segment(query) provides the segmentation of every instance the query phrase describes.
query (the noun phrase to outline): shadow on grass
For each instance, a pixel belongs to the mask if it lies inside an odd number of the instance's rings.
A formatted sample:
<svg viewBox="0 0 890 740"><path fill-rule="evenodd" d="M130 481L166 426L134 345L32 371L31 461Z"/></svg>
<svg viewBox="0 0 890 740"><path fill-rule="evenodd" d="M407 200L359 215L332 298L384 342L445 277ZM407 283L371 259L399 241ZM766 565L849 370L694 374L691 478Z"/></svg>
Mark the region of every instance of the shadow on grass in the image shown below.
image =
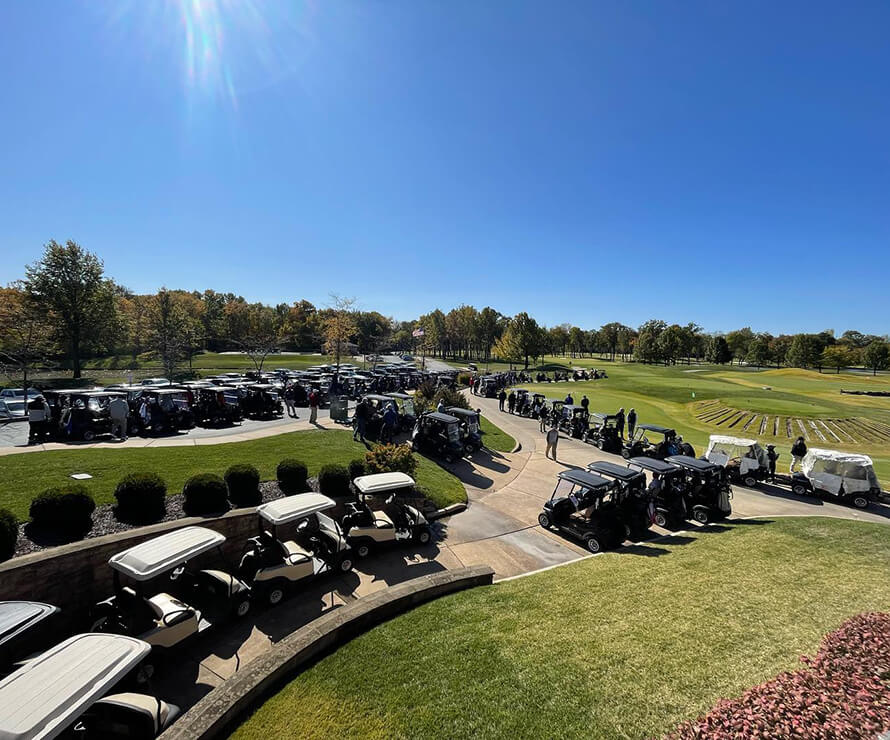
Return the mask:
<svg viewBox="0 0 890 740"><path fill-rule="evenodd" d="M669 554L672 552L665 548L651 545L639 544L635 544L622 547L618 550L619 553L649 557L658 557Z"/></svg>

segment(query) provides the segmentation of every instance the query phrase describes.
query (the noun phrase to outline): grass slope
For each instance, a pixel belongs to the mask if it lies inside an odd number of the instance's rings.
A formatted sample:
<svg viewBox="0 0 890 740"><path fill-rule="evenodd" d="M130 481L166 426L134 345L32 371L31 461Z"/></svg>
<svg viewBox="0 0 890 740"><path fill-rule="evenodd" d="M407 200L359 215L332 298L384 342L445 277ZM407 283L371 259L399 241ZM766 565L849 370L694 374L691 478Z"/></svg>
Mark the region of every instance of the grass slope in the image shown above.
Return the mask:
<svg viewBox="0 0 890 740"><path fill-rule="evenodd" d="M481 425L481 429L483 436L483 444L490 450L501 452L510 452L514 449L516 442L514 438L485 417L480 415Z"/></svg>
<svg viewBox="0 0 890 740"><path fill-rule="evenodd" d="M26 518L31 499L47 487L73 482L68 476L77 472L87 472L94 478L84 482L99 504L114 502L113 492L119 480L127 473L138 471L156 471L166 480L170 493L178 493L187 478L197 473L208 472L222 473L233 463L251 463L258 468L263 479L274 479L277 465L285 456L300 459L308 466L310 475L315 475L324 463L346 463L363 456L367 448L352 439L351 432L336 430L312 430L293 432L245 442L179 447L131 449L76 449L12 455L1 458L3 473L0 488L0 508L8 508L21 518ZM466 500L465 488L457 478L430 460L418 455L417 482L439 507Z"/></svg>
<svg viewBox="0 0 890 740"><path fill-rule="evenodd" d="M481 737L492 738L545 737L645 738L665 732L681 720L697 716L723 697L732 696L796 664L799 655L814 652L821 636L858 611L890 609L890 543L887 526L817 518L735 523L718 532L701 532L601 556L525 578L442 598L371 630L320 661L267 702L232 736L241 740L282 738Z"/></svg>

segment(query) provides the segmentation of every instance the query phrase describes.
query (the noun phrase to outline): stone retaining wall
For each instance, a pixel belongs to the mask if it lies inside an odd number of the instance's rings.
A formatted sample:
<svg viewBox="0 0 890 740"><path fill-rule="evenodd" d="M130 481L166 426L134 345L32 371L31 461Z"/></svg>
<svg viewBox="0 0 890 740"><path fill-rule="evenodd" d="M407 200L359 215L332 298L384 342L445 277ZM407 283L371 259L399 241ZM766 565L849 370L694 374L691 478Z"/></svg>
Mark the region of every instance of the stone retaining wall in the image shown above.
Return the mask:
<svg viewBox="0 0 890 740"><path fill-rule="evenodd" d="M330 611L285 638L264 655L250 662L236 674L209 693L179 719L161 736L161 740L206 740L225 736L247 713L299 671L329 651L382 622L425 602L450 593L492 583L494 572L489 566L473 566L423 576L368 595L344 607Z"/></svg>

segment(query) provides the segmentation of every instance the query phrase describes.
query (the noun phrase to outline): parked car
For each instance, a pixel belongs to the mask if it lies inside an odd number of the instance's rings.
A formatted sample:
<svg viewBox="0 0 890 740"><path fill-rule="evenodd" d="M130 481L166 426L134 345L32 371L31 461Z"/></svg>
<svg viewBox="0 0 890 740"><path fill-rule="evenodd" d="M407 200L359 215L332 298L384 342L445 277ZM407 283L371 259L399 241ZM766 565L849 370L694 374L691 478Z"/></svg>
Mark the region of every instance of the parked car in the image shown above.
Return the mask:
<svg viewBox="0 0 890 740"><path fill-rule="evenodd" d="M708 461L725 468L729 474L732 482L741 483L749 487L754 487L769 476L769 462L766 450L760 446L756 440L723 435L710 435L709 442L705 457Z"/></svg>
<svg viewBox="0 0 890 740"><path fill-rule="evenodd" d="M133 676L152 649L145 641L123 636L106 634L78 634L65 640L26 663L0 682L0 737L25 740L61 737L88 740L105 740L123 737L140 740L158 737L180 713L178 707L156 698L129 690L136 680ZM116 688L123 691L111 693Z"/></svg>
<svg viewBox="0 0 890 740"><path fill-rule="evenodd" d="M449 407L445 410L449 415L453 416L459 420L460 438L465 455L472 455L483 447L483 443L480 424L479 412L458 407Z"/></svg>
<svg viewBox="0 0 890 740"><path fill-rule="evenodd" d="M875 500L881 492L881 487L874 471L872 459L866 455L814 448L810 448L804 458L801 471L793 474L791 489L797 496L810 494L835 500L862 509L867 508L871 500Z"/></svg>
<svg viewBox="0 0 890 740"><path fill-rule="evenodd" d="M415 481L405 473L394 472L360 476L353 481L358 500L346 504L346 512L341 523L347 541L358 557L365 557L380 546L402 543L428 544L432 536L428 521L417 507L407 503L406 499L416 498ZM370 498L384 498L383 509L373 510L366 501Z"/></svg>
<svg viewBox="0 0 890 740"><path fill-rule="evenodd" d="M546 529L554 528L574 539L579 540L588 551L597 553L605 549L620 546L627 536L628 525L624 520L619 505L619 495L614 482L592 473L575 469L559 472L557 483L550 500L546 502L538 518L539 524Z"/></svg>
<svg viewBox="0 0 890 740"><path fill-rule="evenodd" d="M419 417L412 433L412 448L416 451L428 453L441 458L447 463L452 463L461 458L465 452L461 440L460 423L458 419L451 415L437 412L426 412Z"/></svg>
<svg viewBox="0 0 890 740"><path fill-rule="evenodd" d="M692 446L684 441L679 437L674 429L652 424L639 424L636 428L632 437L624 443L621 453L625 459L642 456L664 459L672 455L681 455L694 457L694 450ZM660 439L654 442L650 440L649 435Z"/></svg>
<svg viewBox="0 0 890 740"><path fill-rule="evenodd" d="M0 393L0 421L9 420L14 420L27 418L27 412L25 390L21 388L4 388ZM39 390L30 386L27 391L27 400L32 399L41 394Z"/></svg>
<svg viewBox="0 0 890 740"><path fill-rule="evenodd" d="M685 486L684 499L686 508L696 522L703 524L725 518L731 514L731 502L732 492L728 474L723 468L707 461L687 456L677 455L666 458L666 462L671 463L683 469L685 476Z"/></svg>
<svg viewBox="0 0 890 740"><path fill-rule="evenodd" d="M617 419L616 415L594 412L589 414L587 431L582 435L582 440L587 443L592 444L602 451L620 455L623 444L617 430Z"/></svg>
<svg viewBox="0 0 890 740"><path fill-rule="evenodd" d="M223 570L211 569L191 569L190 562L203 555L219 549L226 538L222 534L204 527L189 526L145 541L112 557L109 562L114 578L114 595L98 603L91 612L92 631L117 633L139 637L155 647L171 648L233 616L242 617L248 613L250 605L250 588L238 578Z"/></svg>
<svg viewBox="0 0 890 740"><path fill-rule="evenodd" d="M285 497L258 507L259 535L248 540L240 562L238 574L243 581L250 584L253 597L262 599L271 605L279 604L288 591L327 573L351 571L353 566L352 551L339 524L325 513L336 507L336 501L318 493L305 493Z"/></svg>
<svg viewBox="0 0 890 740"><path fill-rule="evenodd" d="M658 492L651 496L652 503L655 508L653 519L655 524L663 528L672 528L680 526L691 517L691 512L686 509L686 473L683 468L668 462L647 457L636 457L628 460L628 467L633 470L647 471L652 476L657 476L661 483Z"/></svg>
<svg viewBox="0 0 890 740"><path fill-rule="evenodd" d="M169 379L161 377L154 378L147 378L140 381L140 384L144 386L163 386L172 384Z"/></svg>
<svg viewBox="0 0 890 740"><path fill-rule="evenodd" d="M46 646L53 620L52 617L60 611L57 607L40 602L26 601L1 601L0 606L0 676L6 675L17 667L16 663L31 654Z"/></svg>

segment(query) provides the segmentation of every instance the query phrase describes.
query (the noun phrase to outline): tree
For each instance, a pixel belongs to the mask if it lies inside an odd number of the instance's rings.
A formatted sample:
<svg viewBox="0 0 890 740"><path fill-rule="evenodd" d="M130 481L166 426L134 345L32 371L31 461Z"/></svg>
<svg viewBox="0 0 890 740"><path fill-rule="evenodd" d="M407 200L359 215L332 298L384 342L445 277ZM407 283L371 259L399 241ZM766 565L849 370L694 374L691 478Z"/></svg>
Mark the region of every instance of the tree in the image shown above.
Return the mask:
<svg viewBox="0 0 890 740"><path fill-rule="evenodd" d="M111 344L121 329L116 304L114 284L104 276L103 264L100 259L69 239L64 246L52 240L46 245L41 260L26 267L25 289L35 304L56 317L56 335L60 342L65 344L75 379L81 377L81 360L84 349L89 346L100 348Z"/></svg>
<svg viewBox="0 0 890 740"><path fill-rule="evenodd" d="M559 325L548 329L549 341L553 354L560 354L564 356L569 345L570 329L567 325Z"/></svg>
<svg viewBox="0 0 890 740"><path fill-rule="evenodd" d="M769 338L764 335L757 335L749 342L747 354L744 359L747 364L759 367L765 366L769 364L770 360Z"/></svg>
<svg viewBox="0 0 890 740"><path fill-rule="evenodd" d="M637 361L648 362L660 362L663 356L661 348L658 341L661 334L667 328L666 321L652 319L640 326L639 331L634 349L634 356Z"/></svg>
<svg viewBox="0 0 890 740"><path fill-rule="evenodd" d="M885 341L879 339L871 342L865 349L863 353L863 360L867 368L872 369L874 376L878 370L886 369L890 363L890 345Z"/></svg>
<svg viewBox="0 0 890 740"><path fill-rule="evenodd" d="M578 326L573 326L569 329L568 336L568 348L571 353L573 358L579 355L583 356L585 341L585 334Z"/></svg>
<svg viewBox="0 0 890 740"><path fill-rule="evenodd" d="M786 362L789 349L794 338L789 335L780 335L769 341L769 350L771 357L777 368L781 367Z"/></svg>
<svg viewBox="0 0 890 740"><path fill-rule="evenodd" d="M489 361L491 353L491 348L501 335L503 331L504 318L500 313L489 307L485 307L479 313L477 325L479 340L483 350L485 360Z"/></svg>
<svg viewBox="0 0 890 740"><path fill-rule="evenodd" d="M534 319L525 312L521 312L510 321L503 335L496 345L496 354L503 359L513 362L524 360L525 368L528 368L530 357L539 355L543 342L541 328Z"/></svg>
<svg viewBox="0 0 890 740"><path fill-rule="evenodd" d="M23 379L22 387L27 390L29 371L48 362L48 358L54 348L52 337L53 326L51 317L22 290L20 285L14 285L0 290L0 365L21 374Z"/></svg>
<svg viewBox="0 0 890 740"><path fill-rule="evenodd" d="M314 305L310 301L302 300L293 304L288 310L282 320L279 332L280 339L289 344L295 349L306 349L318 346L320 331L318 313Z"/></svg>
<svg viewBox="0 0 890 740"><path fill-rule="evenodd" d="M836 372L839 373L842 367L847 367L854 364L857 359L857 352L849 347L842 344L835 344L824 349L821 356L821 363L826 366L836 368Z"/></svg>
<svg viewBox="0 0 890 740"><path fill-rule="evenodd" d="M324 322L325 350L335 355L337 374L339 372L342 349L356 333L355 312L356 299L343 297L331 293L331 301Z"/></svg>
<svg viewBox="0 0 890 740"><path fill-rule="evenodd" d="M754 337L754 335L750 327L745 327L741 329L729 332L726 336L726 342L733 356L739 364L747 356L750 344Z"/></svg>
<svg viewBox="0 0 890 740"><path fill-rule="evenodd" d="M659 357L667 364L675 364L677 359L680 355L683 347L683 329L679 326L675 324L666 328L659 335L657 341Z"/></svg>
<svg viewBox="0 0 890 740"><path fill-rule="evenodd" d="M732 353L725 338L725 336L710 336L707 342L705 357L708 362L714 364L725 364L732 360Z"/></svg>
<svg viewBox="0 0 890 740"><path fill-rule="evenodd" d="M796 334L792 339L787 355L787 361L789 365L802 368L807 368L819 366L823 348L818 335L808 334Z"/></svg>
<svg viewBox="0 0 890 740"><path fill-rule="evenodd" d="M265 361L268 355L277 350L279 339L279 314L272 308L260 303L254 303L247 306L244 315L244 327L242 333L233 341L246 353L253 363L257 372L261 372Z"/></svg>
<svg viewBox="0 0 890 740"><path fill-rule="evenodd" d="M172 380L177 365L185 353L188 329L188 315L172 291L162 288L156 296L152 296L148 304L147 324L152 349L157 352L162 364L165 376Z"/></svg>

